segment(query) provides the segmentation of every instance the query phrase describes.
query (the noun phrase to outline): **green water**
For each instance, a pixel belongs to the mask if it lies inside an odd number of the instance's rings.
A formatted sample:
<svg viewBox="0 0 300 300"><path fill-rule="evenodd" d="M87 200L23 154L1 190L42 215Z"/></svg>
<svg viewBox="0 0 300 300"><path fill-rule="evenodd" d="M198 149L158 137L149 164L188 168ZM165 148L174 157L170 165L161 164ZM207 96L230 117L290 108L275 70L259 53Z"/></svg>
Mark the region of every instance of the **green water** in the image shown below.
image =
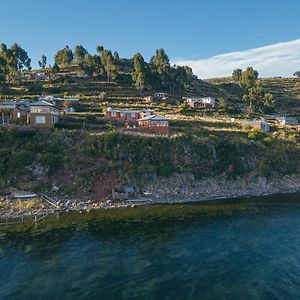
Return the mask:
<svg viewBox="0 0 300 300"><path fill-rule="evenodd" d="M85 214L72 214L56 216L35 226L29 225L0 228L0 299L300 299L300 195L271 197L270 198L227 203L143 207L139 208L92 212Z"/></svg>

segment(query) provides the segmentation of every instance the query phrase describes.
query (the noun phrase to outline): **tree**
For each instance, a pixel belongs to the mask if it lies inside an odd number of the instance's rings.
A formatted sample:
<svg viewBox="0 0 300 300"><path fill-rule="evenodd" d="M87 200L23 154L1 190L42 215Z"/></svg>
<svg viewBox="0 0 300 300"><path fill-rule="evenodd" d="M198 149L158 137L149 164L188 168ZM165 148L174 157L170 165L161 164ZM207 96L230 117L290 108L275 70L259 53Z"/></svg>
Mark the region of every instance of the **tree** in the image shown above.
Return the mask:
<svg viewBox="0 0 300 300"><path fill-rule="evenodd" d="M153 70L157 71L160 74L167 74L170 68L170 63L169 58L165 52L164 49L160 48L161 49L157 49L155 55L151 57L150 62L150 64Z"/></svg>
<svg viewBox="0 0 300 300"><path fill-rule="evenodd" d="M84 59L87 54L88 56L88 51L81 45L77 45L74 50L74 56L76 61L80 63L83 62Z"/></svg>
<svg viewBox="0 0 300 300"><path fill-rule="evenodd" d="M8 72L7 68L7 64L4 58L0 56L0 89L3 86L6 80L6 77Z"/></svg>
<svg viewBox="0 0 300 300"><path fill-rule="evenodd" d="M242 69L235 69L232 74L232 77L234 81L239 82L241 78L242 74Z"/></svg>
<svg viewBox="0 0 300 300"><path fill-rule="evenodd" d="M172 76L173 75L169 73L171 68L169 58L165 52L164 49L160 48L162 49L157 49L155 55L151 57L150 62L150 67L152 72L152 78L154 81L154 88L163 88L165 89L170 88L170 76Z"/></svg>
<svg viewBox="0 0 300 300"><path fill-rule="evenodd" d="M28 55L28 54L21 46L16 43L15 43L11 46L11 50L15 59L15 64L17 71L22 71L24 68L29 69L31 68L31 60Z"/></svg>
<svg viewBox="0 0 300 300"><path fill-rule="evenodd" d="M73 61L74 57L72 50L67 46L64 46L66 47L60 50L56 53L54 58L56 63L59 65L69 64Z"/></svg>
<svg viewBox="0 0 300 300"><path fill-rule="evenodd" d="M296 71L293 75L297 77L298 78L300 78L300 71Z"/></svg>
<svg viewBox="0 0 300 300"><path fill-rule="evenodd" d="M104 49L104 47L100 45L99 44L96 48L97 53L100 54L101 54L101 53Z"/></svg>
<svg viewBox="0 0 300 300"><path fill-rule="evenodd" d="M82 62L79 65L80 68L84 71L86 75L91 76L93 76L95 71L96 71L96 67L95 56L88 54L86 54Z"/></svg>
<svg viewBox="0 0 300 300"><path fill-rule="evenodd" d="M52 67L52 71L51 69L52 73L54 73L54 74L59 72L60 70L59 65L55 62Z"/></svg>
<svg viewBox="0 0 300 300"><path fill-rule="evenodd" d="M110 50L108 50L104 49L101 53L101 60L104 72L107 79L108 83L112 80L115 80L117 76L118 72L118 69L113 57L113 56Z"/></svg>
<svg viewBox="0 0 300 300"><path fill-rule="evenodd" d="M245 90L256 86L257 81L259 73L251 67L248 67L242 74L240 80L241 85L243 86Z"/></svg>
<svg viewBox="0 0 300 300"><path fill-rule="evenodd" d="M47 63L47 57L43 54L40 61L38 63L40 67L40 68L44 69L46 67Z"/></svg>
<svg viewBox="0 0 300 300"><path fill-rule="evenodd" d="M273 108L275 103L272 94L268 93L265 93L265 92L262 87L258 85L254 87L250 87L247 91L247 92L243 97L243 101L245 101L249 106L250 111L257 112L263 112L268 108Z"/></svg>
<svg viewBox="0 0 300 300"><path fill-rule="evenodd" d="M120 59L119 54L116 50L113 55L115 61L117 64Z"/></svg>
<svg viewBox="0 0 300 300"><path fill-rule="evenodd" d="M138 90L142 90L145 88L146 82L146 72L145 63L144 59L140 53L138 53L134 55L133 59L134 69L132 73L132 79L134 84L137 88Z"/></svg>
<svg viewBox="0 0 300 300"><path fill-rule="evenodd" d="M189 68L184 67L186 66L178 66L174 65L173 67L170 67L168 74L168 84L171 96L172 95L176 92L175 91L179 92L177 93L181 93L183 89L184 89L188 79L188 73L186 73L191 71L191 69Z"/></svg>
<svg viewBox="0 0 300 300"><path fill-rule="evenodd" d="M104 69L102 64L101 57L98 55L94 55L94 65L95 69L94 73L98 76L104 76Z"/></svg>
<svg viewBox="0 0 300 300"><path fill-rule="evenodd" d="M228 109L230 106L230 104L228 100L222 97L218 99L217 104L218 108L223 109Z"/></svg>

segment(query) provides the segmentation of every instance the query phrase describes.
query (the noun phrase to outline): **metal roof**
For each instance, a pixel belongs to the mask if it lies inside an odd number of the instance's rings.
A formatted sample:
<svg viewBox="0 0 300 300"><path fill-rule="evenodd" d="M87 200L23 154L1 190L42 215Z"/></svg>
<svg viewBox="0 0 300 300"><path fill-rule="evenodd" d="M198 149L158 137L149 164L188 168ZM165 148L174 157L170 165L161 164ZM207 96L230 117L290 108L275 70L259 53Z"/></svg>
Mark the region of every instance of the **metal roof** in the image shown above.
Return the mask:
<svg viewBox="0 0 300 300"><path fill-rule="evenodd" d="M138 120L139 121L154 120L164 121L168 121L168 119L162 116L156 115L149 115L151 116L147 116Z"/></svg>
<svg viewBox="0 0 300 300"><path fill-rule="evenodd" d="M54 105L48 102L44 101L38 101L30 103L30 106L50 106L54 107Z"/></svg>
<svg viewBox="0 0 300 300"><path fill-rule="evenodd" d="M241 124L246 125L256 125L265 124L269 124L267 122L261 121L244 121L242 122L241 123Z"/></svg>

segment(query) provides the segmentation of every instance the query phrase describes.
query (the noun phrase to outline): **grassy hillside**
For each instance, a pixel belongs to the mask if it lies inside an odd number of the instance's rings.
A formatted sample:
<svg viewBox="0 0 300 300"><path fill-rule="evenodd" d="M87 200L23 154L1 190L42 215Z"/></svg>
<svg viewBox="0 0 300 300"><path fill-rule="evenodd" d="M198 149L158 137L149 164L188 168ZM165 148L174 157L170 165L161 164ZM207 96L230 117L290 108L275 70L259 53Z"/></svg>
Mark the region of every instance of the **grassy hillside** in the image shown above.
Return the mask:
<svg viewBox="0 0 300 300"><path fill-rule="evenodd" d="M150 90L141 92L132 87L126 76L113 84L89 78L69 76L78 71L74 68L62 70L61 78L36 81L31 79L11 82L6 92L9 98L29 98L36 99L43 94L81 97L76 107L76 113L65 116L57 128L48 133L21 129L0 129L0 192L5 192L11 187L27 190L52 192L53 187L59 187L59 193L80 195L87 194L105 198L115 188L127 184L133 184L141 190L146 182L162 177L169 177L176 174L191 174L196 178L223 176L230 178L242 175L267 176L280 176L284 174L300 174L300 164L299 133L288 128L282 129L274 126L269 134L245 130L239 125L230 121L230 116L220 110L187 109L177 111L182 96L205 96L224 97L234 103L241 102L242 94L241 88L229 78L221 78L202 81L192 75L183 93L174 95L164 102L148 104L143 100L143 96L156 92ZM107 102L111 106L125 108L140 108L150 107L157 113L167 116L170 120L171 134L167 136L137 135L129 135L122 132L120 127L105 118L104 112ZM289 78L262 79L262 85L273 94L277 103L276 110L282 113L300 116L298 104L300 87L300 80ZM244 117L234 114L237 118Z"/></svg>
<svg viewBox="0 0 300 300"><path fill-rule="evenodd" d="M125 184L134 184L138 189L142 189L145 183L160 177L169 177L175 174L192 174L196 178L213 177L221 175L230 178L255 172L256 176L267 176L289 174L300 174L300 151L298 142L299 136L291 133L278 132L272 135L260 133L249 133L240 129L235 125L231 125L225 123L213 124L208 121L186 122L182 120L172 124L174 128L179 127L183 134L178 133L168 137L134 136L111 131L98 132L96 135L89 132L55 130L50 133L45 133L34 131L0 129L0 192L5 192L10 187L27 190L52 192L53 187L58 187L61 194L74 195L92 195L99 198L109 195L112 188L118 188Z"/></svg>
<svg viewBox="0 0 300 300"><path fill-rule="evenodd" d="M280 113L292 115L300 117L300 78L287 78L275 77L273 78L260 78L263 87L268 91L273 94L276 104L275 110ZM220 78L210 79L206 80L207 83L218 86L220 88L226 89L230 94L234 94L238 96L237 98L242 99L242 91L237 83L233 82L232 78L228 77L229 78ZM229 97L228 97L228 99L234 99Z"/></svg>

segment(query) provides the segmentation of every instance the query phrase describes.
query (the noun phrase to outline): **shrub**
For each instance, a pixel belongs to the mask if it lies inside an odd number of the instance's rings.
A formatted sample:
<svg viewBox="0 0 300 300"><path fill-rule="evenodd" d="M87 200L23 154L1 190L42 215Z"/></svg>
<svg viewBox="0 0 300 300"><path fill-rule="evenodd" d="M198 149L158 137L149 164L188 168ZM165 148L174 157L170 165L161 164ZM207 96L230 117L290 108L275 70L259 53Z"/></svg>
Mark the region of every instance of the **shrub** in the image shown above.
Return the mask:
<svg viewBox="0 0 300 300"><path fill-rule="evenodd" d="M252 130L248 132L248 138L252 140L256 140L257 139L261 136L262 132L258 130Z"/></svg>

